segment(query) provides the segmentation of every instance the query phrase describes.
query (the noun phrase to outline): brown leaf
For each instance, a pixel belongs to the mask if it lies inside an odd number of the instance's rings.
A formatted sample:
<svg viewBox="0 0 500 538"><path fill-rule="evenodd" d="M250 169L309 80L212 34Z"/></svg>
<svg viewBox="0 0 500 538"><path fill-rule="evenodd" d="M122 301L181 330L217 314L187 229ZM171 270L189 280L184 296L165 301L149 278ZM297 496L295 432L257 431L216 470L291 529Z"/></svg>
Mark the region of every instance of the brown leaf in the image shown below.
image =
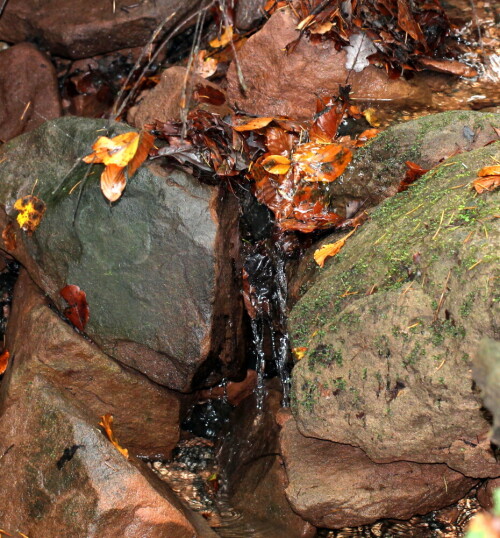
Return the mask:
<svg viewBox="0 0 500 538"><path fill-rule="evenodd" d="M500 186L500 175L491 175L489 176L479 177L475 179L472 183L473 188L475 189L477 193L481 194L485 191L492 191L496 189L496 188Z"/></svg>
<svg viewBox="0 0 500 538"><path fill-rule="evenodd" d="M268 151L272 154L283 154L285 153L290 154L294 145L295 137L282 128L271 126L266 129L265 134L266 139L265 143Z"/></svg>
<svg viewBox="0 0 500 538"><path fill-rule="evenodd" d="M2 354L0 354L0 375L1 375L6 371L8 364L10 356L10 354L8 350L4 350Z"/></svg>
<svg viewBox="0 0 500 538"><path fill-rule="evenodd" d="M127 166L127 172L129 180L134 174L137 170L143 163L147 159L149 152L153 146L155 138L153 135L143 130L140 134L138 145L135 153L132 157Z"/></svg>
<svg viewBox="0 0 500 538"><path fill-rule="evenodd" d="M355 228L350 232L343 238L339 240L334 243L324 245L318 249L314 253L314 258L317 264L323 268L326 258L334 256L342 249L345 244L346 240L355 232L357 228Z"/></svg>
<svg viewBox="0 0 500 538"><path fill-rule="evenodd" d="M125 168L113 164L105 167L101 175L100 184L101 190L104 196L111 202L117 201L121 196L126 186L127 181L124 173Z"/></svg>
<svg viewBox="0 0 500 538"><path fill-rule="evenodd" d="M398 192L402 192L408 189L411 184L413 183L423 175L429 171L428 169L424 169L417 164L410 161L406 161L407 170L404 178L401 182L398 188Z"/></svg>
<svg viewBox="0 0 500 538"><path fill-rule="evenodd" d="M19 213L16 218L19 225L24 231L31 235L39 225L46 210L46 205L42 200L33 195L29 195L21 198L15 202L14 207Z"/></svg>
<svg viewBox="0 0 500 538"><path fill-rule="evenodd" d="M398 16L398 24L401 29L405 32L409 34L414 40L420 43L425 46L427 46L425 38L421 29L419 25L415 20L413 16L412 12L407 0L397 0Z"/></svg>
<svg viewBox="0 0 500 538"><path fill-rule="evenodd" d="M193 96L196 101L203 103L211 104L215 106L220 106L224 104L226 100L225 96L223 92L211 86L207 85L203 85L199 84L193 93Z"/></svg>
<svg viewBox="0 0 500 538"><path fill-rule="evenodd" d="M475 77L479 74L476 69L461 62L453 60L422 57L418 59L418 64L427 69L439 72L448 73L457 76L461 76L470 78Z"/></svg>
<svg viewBox="0 0 500 538"><path fill-rule="evenodd" d="M261 117L257 118L248 119L242 122L237 124L233 124L233 129L239 132L254 130L260 129L267 126L273 121L274 117Z"/></svg>
<svg viewBox="0 0 500 538"><path fill-rule="evenodd" d="M127 449L121 447L116 439L116 438L112 429L113 423L113 416L109 414L104 414L106 415L101 416L101 421L99 424L104 430L109 440L113 445L124 457L128 459L129 455Z"/></svg>
<svg viewBox="0 0 500 538"><path fill-rule="evenodd" d="M59 292L61 296L69 305L64 311L65 316L79 331L84 331L85 326L89 319L89 309L86 298L85 292L75 285L68 285L63 288Z"/></svg>
<svg viewBox="0 0 500 538"><path fill-rule="evenodd" d="M11 251L15 250L17 246L17 241L13 223L9 222L2 232L2 238L4 242L4 246L6 250Z"/></svg>
<svg viewBox="0 0 500 538"><path fill-rule="evenodd" d="M261 165L265 168L264 169L270 173L280 175L286 174L289 170L291 165L291 161L287 157L280 155L269 155L261 161Z"/></svg>

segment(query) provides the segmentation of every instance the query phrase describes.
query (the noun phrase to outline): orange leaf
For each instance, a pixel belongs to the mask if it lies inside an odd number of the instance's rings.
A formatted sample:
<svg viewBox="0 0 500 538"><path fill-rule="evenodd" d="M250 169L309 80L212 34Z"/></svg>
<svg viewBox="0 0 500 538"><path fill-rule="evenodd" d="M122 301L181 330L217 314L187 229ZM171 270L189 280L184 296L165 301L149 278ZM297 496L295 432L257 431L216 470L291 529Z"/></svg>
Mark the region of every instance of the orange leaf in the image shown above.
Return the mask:
<svg viewBox="0 0 500 538"><path fill-rule="evenodd" d="M91 148L95 151L82 159L87 163L102 163L106 165L114 164L123 167L127 165L136 153L139 142L140 134L136 132L129 132L111 138L100 136Z"/></svg>
<svg viewBox="0 0 500 538"><path fill-rule="evenodd" d="M289 171L291 163L287 157L280 155L270 155L262 160L261 164L264 168L264 169L270 173L280 175L285 174Z"/></svg>
<svg viewBox="0 0 500 538"><path fill-rule="evenodd" d="M334 256L342 249L346 241L356 230L356 228L350 232L343 238L334 243L324 245L318 249L314 253L314 258L317 264L323 268L326 258Z"/></svg>
<svg viewBox="0 0 500 538"><path fill-rule="evenodd" d="M254 118L241 123L238 125L233 125L233 129L240 132L244 131L255 130L265 127L273 121L274 117L262 117L258 118Z"/></svg>
<svg viewBox="0 0 500 538"><path fill-rule="evenodd" d="M12 222L10 222L4 229L2 233L2 238L4 242L4 247L8 250L15 250L17 246L16 236Z"/></svg>
<svg viewBox="0 0 500 538"><path fill-rule="evenodd" d="M135 152L129 162L127 166L127 170L128 178L131 178L147 158L150 151L154 143L155 137L151 134L145 131L143 131L140 135L137 147Z"/></svg>
<svg viewBox="0 0 500 538"><path fill-rule="evenodd" d="M0 375L1 375L6 371L8 364L10 355L9 351L5 350L0 356Z"/></svg>
<svg viewBox="0 0 500 538"><path fill-rule="evenodd" d="M115 447L124 457L128 459L129 455L128 454L128 450L121 447L117 441L114 434L112 430L113 420L113 416L109 414L101 416L101 421L99 424L104 430L109 440Z"/></svg>
<svg viewBox="0 0 500 538"><path fill-rule="evenodd" d="M20 227L26 232L27 232L30 236L39 225L46 209L46 206L44 202L35 196L29 195L17 200L14 205L14 209L18 210L17 221Z"/></svg>
<svg viewBox="0 0 500 538"><path fill-rule="evenodd" d="M349 149L337 144L319 145L312 143L300 145L294 154L293 159L297 164L300 171L304 173L303 180L310 182L329 182L333 181L341 175L351 160L352 153Z"/></svg>
<svg viewBox="0 0 500 538"><path fill-rule="evenodd" d="M232 41L233 37L233 25L228 25L224 30L220 38L217 38L210 41L209 44L212 48L219 48L224 47Z"/></svg>
<svg viewBox="0 0 500 538"><path fill-rule="evenodd" d="M488 166L481 169L478 173L479 177L500 175L500 165L494 165L492 166Z"/></svg>
<svg viewBox="0 0 500 538"><path fill-rule="evenodd" d="M496 189L496 188L500 186L500 175L489 175L491 176L480 177L476 178L472 183L473 188L480 194L486 191L492 191Z"/></svg>
<svg viewBox="0 0 500 538"><path fill-rule="evenodd" d="M101 174L100 184L103 195L111 202L117 201L121 196L126 186L126 180L124 168L117 165L108 165Z"/></svg>
<svg viewBox="0 0 500 538"><path fill-rule="evenodd" d="M301 360L305 355L308 349L307 347L296 347L292 349L292 351L294 355L296 360Z"/></svg>

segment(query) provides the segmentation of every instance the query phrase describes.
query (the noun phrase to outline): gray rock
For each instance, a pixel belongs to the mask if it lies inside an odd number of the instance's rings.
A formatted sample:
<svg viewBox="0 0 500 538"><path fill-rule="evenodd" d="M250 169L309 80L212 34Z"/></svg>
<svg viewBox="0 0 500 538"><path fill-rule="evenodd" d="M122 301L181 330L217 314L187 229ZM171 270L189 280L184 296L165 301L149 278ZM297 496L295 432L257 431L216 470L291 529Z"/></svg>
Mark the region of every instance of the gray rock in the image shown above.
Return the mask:
<svg viewBox="0 0 500 538"><path fill-rule="evenodd" d="M11 216L14 200L31 192L36 181L35 194L47 204L47 210L40 226L31 237L17 229L17 248L10 253L18 258L38 284L62 310L65 306L58 292L66 284L75 284L86 292L90 311L86 332L107 353L165 386L184 391L190 390L193 377L203 363L209 358L208 371L219 359L226 365L239 357L238 351L242 312L239 290L238 254L239 250L237 201L234 196L224 194L222 187L204 185L182 171L165 171L159 165L143 166L130 181L122 198L111 208L104 198L98 186L102 165L95 165L84 188L79 209L76 214L78 188L70 194L70 189L85 177L89 165L80 162L98 135L120 133L131 129L125 125L115 124L106 132L106 121L70 118L44 124L36 131L18 138L3 146L0 159L5 159L0 172L0 202ZM63 189L53 193L64 179Z"/></svg>
<svg viewBox="0 0 500 538"><path fill-rule="evenodd" d="M290 326L293 347L307 347L307 354L295 367L293 373L293 396L295 413L300 431L306 435L362 448L374 462L405 460L426 463L446 463L452 468L472 477L496 477L500 475L500 466L492 452L488 438L490 424L482 409L483 403L471 376L471 361L483 337L498 338L498 304L495 300L500 236L497 218L499 190L477 196L468 184L482 167L497 161L500 156L500 144L496 143L449 159L418 180L414 187L383 202L335 258L326 261L324 269L316 272L306 292L291 311ZM328 243L338 239L338 235L328 238Z"/></svg>

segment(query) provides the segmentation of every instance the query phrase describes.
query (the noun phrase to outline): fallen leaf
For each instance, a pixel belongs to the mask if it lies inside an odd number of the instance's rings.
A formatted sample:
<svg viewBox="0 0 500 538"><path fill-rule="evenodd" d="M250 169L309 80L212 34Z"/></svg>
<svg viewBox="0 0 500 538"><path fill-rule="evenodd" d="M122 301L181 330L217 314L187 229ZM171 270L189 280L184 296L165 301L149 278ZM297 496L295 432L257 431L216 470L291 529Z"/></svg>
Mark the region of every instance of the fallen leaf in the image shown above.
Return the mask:
<svg viewBox="0 0 500 538"><path fill-rule="evenodd" d="M293 161L297 164L297 168L305 174L302 179L309 182L329 182L333 181L341 175L351 160L352 156L352 152L348 149L338 144L319 145L312 143L299 145L293 156Z"/></svg>
<svg viewBox="0 0 500 538"><path fill-rule="evenodd" d="M4 350L2 354L0 354L0 375L2 375L6 370L8 365L10 354L8 350Z"/></svg>
<svg viewBox="0 0 500 538"><path fill-rule="evenodd" d="M500 175L500 165L495 165L491 166L483 167L478 173L478 177L491 176Z"/></svg>
<svg viewBox="0 0 500 538"><path fill-rule="evenodd" d="M2 233L2 237L4 244L5 249L11 251L16 249L17 245L16 232L15 234L14 226L11 221L4 229Z"/></svg>
<svg viewBox="0 0 500 538"><path fill-rule="evenodd" d="M287 157L280 155L270 155L263 159L261 163L265 170L273 174L281 175L286 174L289 170L291 165L291 161Z"/></svg>
<svg viewBox="0 0 500 538"><path fill-rule="evenodd" d="M39 225L46 210L46 205L42 200L33 195L29 195L21 198L15 202L14 207L19 213L17 216L17 221L20 227L26 232L27 232L30 236Z"/></svg>
<svg viewBox="0 0 500 538"><path fill-rule="evenodd" d="M334 243L324 245L318 249L314 253L314 258L317 264L323 268L326 258L334 256L342 249L345 244L346 240L355 232L357 228L355 228L350 232L343 238Z"/></svg>
<svg viewBox="0 0 500 538"><path fill-rule="evenodd" d="M481 194L485 191L492 191L496 189L496 188L500 186L500 175L489 175L491 176L480 177L476 178L472 183L473 188L475 189L477 193Z"/></svg>
<svg viewBox="0 0 500 538"><path fill-rule="evenodd" d="M252 130L256 130L267 126L273 121L274 117L260 117L258 118L254 118L250 119L238 124L233 125L233 129L239 132L247 131Z"/></svg>
<svg viewBox="0 0 500 538"><path fill-rule="evenodd" d="M218 59L211 57L207 57L207 50L200 50L197 56L194 67L194 72L204 78L208 78L212 76L216 72L218 64Z"/></svg>
<svg viewBox="0 0 500 538"><path fill-rule="evenodd" d="M226 100L225 96L223 92L211 86L198 84L193 94L193 98L197 101L203 103L211 104L215 106L219 106L224 104Z"/></svg>
<svg viewBox="0 0 500 538"><path fill-rule="evenodd" d="M365 144L369 139L373 138L379 134L380 130L375 128L371 128L366 130L359 134L356 140L356 147L359 147Z"/></svg>
<svg viewBox="0 0 500 538"><path fill-rule="evenodd" d="M136 153L139 143L140 133L136 132L129 132L110 138L103 136L99 137L92 147L94 152L82 158L85 163L102 163L106 165L114 164L121 167L125 167Z"/></svg>
<svg viewBox="0 0 500 538"><path fill-rule="evenodd" d="M401 181L397 192L402 192L408 189L411 184L413 183L423 175L429 171L428 169L424 169L417 164L410 161L406 161L407 170L404 179Z"/></svg>
<svg viewBox="0 0 500 538"><path fill-rule="evenodd" d="M125 168L117 165L113 164L106 166L101 175L100 182L101 191L106 198L111 202L117 201L121 196L126 186L127 181L125 175Z"/></svg>
<svg viewBox="0 0 500 538"><path fill-rule="evenodd" d="M128 450L121 447L117 441L114 434L112 429L113 421L113 416L109 414L101 416L101 421L99 424L104 430L109 440L115 447L124 457L128 459L129 455Z"/></svg>
<svg viewBox="0 0 500 538"><path fill-rule="evenodd" d="M232 25L228 25L224 30L220 38L216 38L210 41L209 44L212 48L220 48L224 47L229 44L232 40L234 31Z"/></svg>
<svg viewBox="0 0 500 538"><path fill-rule="evenodd" d="M86 293L77 286L75 285L68 285L63 288L59 292L61 296L69 305L63 312L65 316L75 327L81 331L84 331L85 326L89 319L89 309L86 297Z"/></svg>
<svg viewBox="0 0 500 538"><path fill-rule="evenodd" d="M296 360L301 360L305 355L308 349L307 347L296 347L292 349L294 356Z"/></svg>

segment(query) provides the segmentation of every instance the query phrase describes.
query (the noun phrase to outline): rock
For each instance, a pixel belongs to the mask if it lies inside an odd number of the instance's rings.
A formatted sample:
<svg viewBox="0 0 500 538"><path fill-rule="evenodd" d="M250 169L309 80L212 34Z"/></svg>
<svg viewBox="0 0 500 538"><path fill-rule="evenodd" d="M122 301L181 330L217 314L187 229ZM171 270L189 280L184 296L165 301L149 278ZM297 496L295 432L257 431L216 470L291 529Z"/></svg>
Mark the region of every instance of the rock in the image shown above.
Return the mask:
<svg viewBox="0 0 500 538"><path fill-rule="evenodd" d="M477 493L477 498L482 507L486 510L491 511L494 505L493 498L493 492L499 488L500 488L500 477L495 479L491 479L486 481L478 488Z"/></svg>
<svg viewBox="0 0 500 538"><path fill-rule="evenodd" d="M399 79L389 79L384 71L373 66L369 66L360 73L350 72L345 68L346 56L345 51L336 51L333 41L326 41L319 44L312 44L304 35L293 52L287 53L284 48L298 38L297 23L290 9L277 10L259 32L250 37L238 52L238 58L247 88L245 94L240 90L236 67L233 61L228 72L228 99L247 113L264 116L284 115L292 117L310 119L315 112L317 95L328 98L333 95L338 95L338 85L346 85L347 76L353 91L352 96L359 100L369 100L387 99L400 104L411 102L427 102L429 97L424 85Z"/></svg>
<svg viewBox="0 0 500 538"><path fill-rule="evenodd" d="M171 0L159 2L148 0L133 6L125 2L108 3L104 2L90 3L83 0L50 0L43 5L43 10L39 10L39 0L9 0L0 18L0 40L16 43L22 41L35 39L37 43L54 54L69 58L84 58L128 47L144 46L148 43L153 33L168 16L175 14L166 24L160 35L172 29L200 6L202 2L195 0Z"/></svg>
<svg viewBox="0 0 500 538"><path fill-rule="evenodd" d="M93 416L74 403L69 393L51 382L42 372L28 377L17 372L17 358L15 358L10 381L3 380L0 396L0 486L3 498L0 508L0 518L3 530L12 534L19 530L29 536L42 536L49 538L80 536L110 538L118 536L134 536L185 538L196 536L213 537L213 533L200 518L183 507L169 488L151 474L145 465L134 459L126 460L98 429Z"/></svg>
<svg viewBox="0 0 500 538"><path fill-rule="evenodd" d="M407 519L417 514L424 514L452 503L461 498L477 481L467 478L444 465L417 464L404 461L386 464L375 464L361 450L348 445L305 437L300 434L293 419L284 424L281 436L281 447L290 484L285 492L295 511L316 526L331 528L352 527L368 524L383 518Z"/></svg>
<svg viewBox="0 0 500 538"><path fill-rule="evenodd" d="M158 457L169 458L179 438L180 404L179 395L155 384L133 370L126 369L104 354L92 343L78 334L74 329L49 308L41 290L34 284L26 272L22 270L15 288L12 311L8 326L6 346L15 360L14 380L22 377L25 383L33 376L41 374L62 392L85 408L97 426L102 415L111 414L114 418L114 429L118 439L132 454L147 457Z"/></svg>
<svg viewBox="0 0 500 538"><path fill-rule="evenodd" d="M136 105L129 110L127 118L130 123L140 129L146 124L154 121L181 120L181 106L187 71L185 67L177 66L173 66L163 72L159 84L151 90L145 92ZM192 93L198 85L208 86L220 91L220 88L215 84L196 74L193 74L188 77L188 85L189 93L187 94L191 99L192 105ZM220 113L229 112L227 106L216 106L200 103L197 108L206 109Z"/></svg>
<svg viewBox="0 0 500 538"><path fill-rule="evenodd" d="M131 130L127 125L115 124L107 131L108 123L102 120L64 118L46 125L3 146L0 151L5 160L0 171L0 203L10 212L15 199L32 192L34 179L38 178L35 194L47 204L47 210L40 226L31 237L17 229L17 248L11 252L28 270L32 277L62 311L66 307L58 292L64 285L75 284L85 291L90 310L90 319L85 330L103 351L158 383L177 390L191 391L194 376L198 373L201 379L222 362L224 376L228 364L244 360L240 353L242 308L239 283L241 273L239 269L238 206L235 197L224 192L222 187L204 185L183 171L165 171L159 165L143 166L129 183L123 197L111 209L96 184L103 165L97 165L85 186L77 214L78 189L70 195L69 190L85 177L89 165L77 162L88 152L96 136L107 133L111 135ZM0 219L0 229L6 225L4 214ZM54 192L64 179L63 190Z"/></svg>
<svg viewBox="0 0 500 538"><path fill-rule="evenodd" d="M61 115L61 106L59 97L56 71L49 58L30 43L21 43L7 49L0 51L0 140L5 141L40 126L44 121L56 118Z"/></svg>
<svg viewBox="0 0 500 538"><path fill-rule="evenodd" d="M263 10L267 0L239 0L237 3L235 13L235 26L241 30L247 30L251 29L261 20L266 16L266 12Z"/></svg>
<svg viewBox="0 0 500 538"><path fill-rule="evenodd" d="M231 505L243 514L243 519L253 521L252 525L262 524L266 535L270 535L274 538L307 538L315 535L315 528L293 511L285 495L287 481L283 463L279 454L279 429L274 417L280 410L282 394L276 384L268 383L262 409L258 409L255 394L245 399L235 410L231 416L219 455L227 481Z"/></svg>
<svg viewBox="0 0 500 538"><path fill-rule="evenodd" d="M451 158L421 178L409 189L383 202L337 256L327 261L323 270L317 272L307 291L291 311L289 327L293 347L307 347L306 355L293 369L292 403L299 429L304 435L360 447L374 462L411 461L425 463L446 463L453 469L473 477L499 477L500 469L487 438L490 424L471 374L471 361L483 337L495 338L498 313L492 276L496 270L500 238L498 223L494 216L497 212L499 191L477 196L468 185L476 176L478 170L500 157L500 144L496 143Z"/></svg>
<svg viewBox="0 0 500 538"><path fill-rule="evenodd" d="M481 390L482 397L486 406L493 416L493 429L491 433L491 441L498 446L500 443L500 342L497 340L486 340L481 343L480 351L475 356L473 362L473 375Z"/></svg>

